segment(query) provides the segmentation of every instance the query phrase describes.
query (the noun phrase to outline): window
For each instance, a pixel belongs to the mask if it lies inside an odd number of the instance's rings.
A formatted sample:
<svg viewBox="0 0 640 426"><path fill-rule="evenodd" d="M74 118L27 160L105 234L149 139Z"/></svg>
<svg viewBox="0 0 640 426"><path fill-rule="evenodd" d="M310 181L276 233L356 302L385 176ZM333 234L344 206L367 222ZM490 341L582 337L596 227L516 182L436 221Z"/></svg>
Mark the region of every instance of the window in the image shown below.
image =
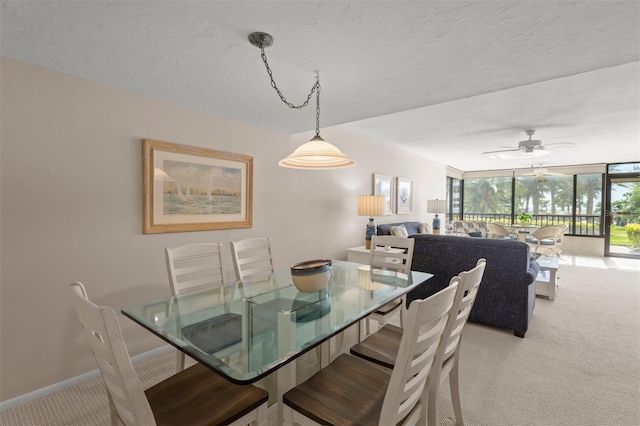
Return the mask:
<svg viewBox="0 0 640 426"><path fill-rule="evenodd" d="M464 218L468 220L480 220L488 222L493 222L497 221L511 223L512 211L512 178L504 177L497 177L493 178L477 178L464 180L463 206Z"/></svg>
<svg viewBox="0 0 640 426"><path fill-rule="evenodd" d="M481 220L487 222L515 223L518 214L527 213L533 215L532 224L539 226L562 224L570 225L567 234L598 236L603 235L602 218L603 175L599 173L585 173L581 174L547 174L543 176L489 177L464 179L462 183L463 193L462 212L458 215L465 220Z"/></svg>

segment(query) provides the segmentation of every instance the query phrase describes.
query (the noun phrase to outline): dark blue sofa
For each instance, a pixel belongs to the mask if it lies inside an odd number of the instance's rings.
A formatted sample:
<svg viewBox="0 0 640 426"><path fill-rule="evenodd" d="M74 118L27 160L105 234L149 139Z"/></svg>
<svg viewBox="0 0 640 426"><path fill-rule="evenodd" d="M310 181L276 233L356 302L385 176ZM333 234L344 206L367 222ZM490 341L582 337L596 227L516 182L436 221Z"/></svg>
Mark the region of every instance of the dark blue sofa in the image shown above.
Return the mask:
<svg viewBox="0 0 640 426"><path fill-rule="evenodd" d="M408 294L407 303L415 299L425 298L446 287L451 278L462 271L472 269L479 258L485 258L487 263L484 275L469 320L513 331L516 336L523 337L528 329L534 309L536 288L535 281L539 271L539 265L535 262L531 262L529 247L526 243L508 240L463 237L446 235L414 234L409 237L415 239L414 253L411 270L433 273L434 277Z"/></svg>

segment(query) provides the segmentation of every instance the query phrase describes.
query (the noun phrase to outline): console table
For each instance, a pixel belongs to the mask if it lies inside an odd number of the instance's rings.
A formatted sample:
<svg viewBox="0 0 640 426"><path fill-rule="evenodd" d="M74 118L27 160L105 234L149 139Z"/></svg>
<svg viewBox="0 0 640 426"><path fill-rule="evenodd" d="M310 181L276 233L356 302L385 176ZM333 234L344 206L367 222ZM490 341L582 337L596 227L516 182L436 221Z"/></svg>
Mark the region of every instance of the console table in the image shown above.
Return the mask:
<svg viewBox="0 0 640 426"><path fill-rule="evenodd" d="M557 257L541 256L536 261L540 266L540 271L536 279L536 295L546 296L553 301L555 297L558 276L559 258Z"/></svg>

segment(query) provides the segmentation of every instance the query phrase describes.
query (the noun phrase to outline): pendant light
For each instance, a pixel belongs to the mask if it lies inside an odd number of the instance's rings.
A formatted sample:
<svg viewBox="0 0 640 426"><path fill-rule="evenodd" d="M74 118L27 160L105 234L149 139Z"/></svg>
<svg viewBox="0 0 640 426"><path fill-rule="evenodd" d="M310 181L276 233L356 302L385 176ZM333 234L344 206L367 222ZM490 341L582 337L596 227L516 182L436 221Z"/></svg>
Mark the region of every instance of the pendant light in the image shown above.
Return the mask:
<svg viewBox="0 0 640 426"><path fill-rule="evenodd" d="M257 32L253 32L248 37L251 44L261 49L261 56L266 68L271 81L271 85L284 103L291 108L300 109L307 106L315 91L316 97L316 123L315 136L308 142L299 147L290 155L278 163L280 166L288 168L312 170L324 170L351 167L355 162L344 154L335 146L327 142L320 136L319 127L320 105L320 88L319 75L316 75L316 81L307 97L306 101L302 104L297 106L287 101L277 86L273 78L272 72L268 64L264 48L273 45L273 37L267 33Z"/></svg>

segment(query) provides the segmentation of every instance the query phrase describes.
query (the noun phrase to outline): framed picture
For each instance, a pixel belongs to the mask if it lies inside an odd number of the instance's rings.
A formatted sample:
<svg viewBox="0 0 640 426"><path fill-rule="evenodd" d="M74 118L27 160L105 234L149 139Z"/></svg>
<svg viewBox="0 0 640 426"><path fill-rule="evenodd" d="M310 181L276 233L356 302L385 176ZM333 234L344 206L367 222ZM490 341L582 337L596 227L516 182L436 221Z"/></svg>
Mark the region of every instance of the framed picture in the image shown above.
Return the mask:
<svg viewBox="0 0 640 426"><path fill-rule="evenodd" d="M412 211L412 200L413 196L412 191L412 180L400 177L396 177L396 184L397 186L396 190L396 194L397 214L410 214Z"/></svg>
<svg viewBox="0 0 640 426"><path fill-rule="evenodd" d="M145 139L143 143L143 186L144 208L143 232L147 234L241 228L248 228L252 226L252 176L253 158L249 156L207 149Z"/></svg>
<svg viewBox="0 0 640 426"><path fill-rule="evenodd" d="M392 215L394 212L394 192L393 177L381 174L373 174L373 195L385 195L386 199L385 206L385 215Z"/></svg>

